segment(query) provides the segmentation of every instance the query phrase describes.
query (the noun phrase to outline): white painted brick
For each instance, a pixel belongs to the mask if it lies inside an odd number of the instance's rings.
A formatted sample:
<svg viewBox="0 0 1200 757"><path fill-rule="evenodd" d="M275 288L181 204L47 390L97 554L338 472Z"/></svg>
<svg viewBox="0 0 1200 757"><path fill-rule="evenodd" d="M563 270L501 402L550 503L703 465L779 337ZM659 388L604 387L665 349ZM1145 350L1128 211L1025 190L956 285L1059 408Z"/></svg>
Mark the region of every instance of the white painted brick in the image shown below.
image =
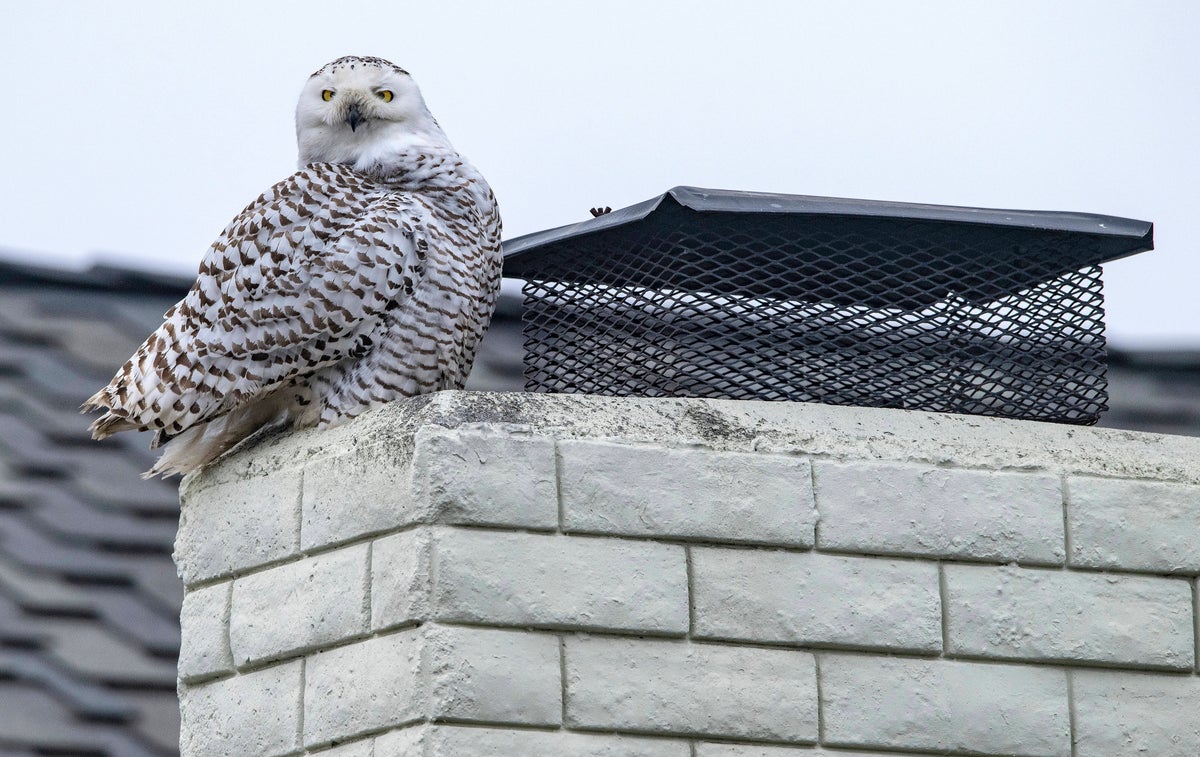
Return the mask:
<svg viewBox="0 0 1200 757"><path fill-rule="evenodd" d="M1197 457L1178 445L1131 441L1106 432L1073 428L1066 436L1030 424L806 405L568 398L478 405L451 392L399 413L333 432L328 450L315 434L277 442L261 460L252 449L189 482L178 544L180 569L189 587L180 663L184 753L352 757L479 757L493 755L763 757L1069 753L1066 681L1073 678L1078 755L1200 753L1200 706L1190 588L1185 578L946 564L948 654L1000 657L1037 664L1005 664L830 651L820 653L825 746L818 746L816 664L812 654L781 643L936 654L941 636L934 564L884 555L1059 566L1065 560L1061 480L1032 468L1076 471L1067 484L1072 566L1152 573L1200 574ZM454 525L495 525L538 531L556 529L554 443L527 426L424 426L420 412L442 425L514 406L548 430L574 437L561 443L564 535L460 528ZM611 535L692 540L693 632L706 640L628 637L684 633L688 619L681 546ZM815 522L812 475L804 457L744 451L759 444L821 457L817 470L820 552L776 551L773 546L811 547ZM247 673L232 673L228 622L238 651L257 663L331 644L335 648ZM697 437L695 414L714 417L738 432L727 439L704 437L719 450L671 447ZM412 526L411 530L377 538L352 572L323 563L368 547L327 548ZM1188 671L1187 675L1084 669L1042 664L1063 661ZM1091 475L1166 476L1192 485L1093 479ZM361 640L368 633L421 623L402 632ZM618 631L626 637L579 635L578 630ZM232 483L282 463L290 469ZM588 436L636 440L626 444L583 440Z"/></svg>
<svg viewBox="0 0 1200 757"><path fill-rule="evenodd" d="M760 550L693 548L692 553L695 622L693 636L699 637L807 644L828 644L924 651L941 651L942 638L938 569L934 563Z"/></svg>
<svg viewBox="0 0 1200 757"><path fill-rule="evenodd" d="M301 686L301 661L297 660L225 679L180 689L181 757L206 757L210 755L254 754L266 757L288 753L300 747L298 738Z"/></svg>
<svg viewBox="0 0 1200 757"><path fill-rule="evenodd" d="M379 539L373 543L371 557L371 628L377 630L396 626L429 617L430 572L432 537L426 528L418 528Z"/></svg>
<svg viewBox="0 0 1200 757"><path fill-rule="evenodd" d="M1188 669L1194 666L1193 611L1191 585L1184 579L1118 575L998 566L947 565L946 566L948 652L988 657L1097 662Z"/></svg>
<svg viewBox="0 0 1200 757"><path fill-rule="evenodd" d="M814 657L809 653L795 650L751 648L712 644L591 637L568 637L565 641L565 665L567 680L567 725L582 728L806 742L817 741L817 695Z"/></svg>
<svg viewBox="0 0 1200 757"><path fill-rule="evenodd" d="M421 636L415 629L363 641L311 655L306 659L303 726L305 747L354 737L368 732L415 721L423 716L426 706L420 677Z"/></svg>
<svg viewBox="0 0 1200 757"><path fill-rule="evenodd" d="M1073 680L1077 757L1109 757L1113 755L1152 755L1156 757L1193 757L1200 753L1200 679L1193 676L1184 677L1120 672L1075 670Z"/></svg>
<svg viewBox="0 0 1200 757"><path fill-rule="evenodd" d="M454 529L441 532L436 543L438 570L435 595L439 619L504 625L585 627L647 632L684 634L688 628L688 591L685 550L680 546L617 539L479 531Z"/></svg>
<svg viewBox="0 0 1200 757"><path fill-rule="evenodd" d="M534 725L559 725L562 718L561 670L558 638L552 635L474 628L434 627L426 629L426 661L430 692L430 712L435 717L457 720Z"/></svg>
<svg viewBox="0 0 1200 757"><path fill-rule="evenodd" d="M305 465L301 520L301 545L304 550L310 550L360 537L364 535L398 528L428 519L427 509L413 497L409 460L397 459L397 452L389 445L380 444L353 449L340 455L315 460Z"/></svg>
<svg viewBox="0 0 1200 757"><path fill-rule="evenodd" d="M300 475L299 470L292 469L205 488L186 487L182 496L180 520L175 549L175 558L181 577L186 585L240 571L294 555L299 552L299 525Z"/></svg>
<svg viewBox="0 0 1200 757"><path fill-rule="evenodd" d="M559 442L564 523L566 530L629 535L704 538L725 541L812 546L814 518L810 465L806 459L774 455L643 447L591 441L569 440Z"/></svg>
<svg viewBox="0 0 1200 757"><path fill-rule="evenodd" d="M558 525L558 508L554 441L548 438L468 428L444 429L437 426L418 429L413 463L413 480L417 493L431 508L438 522L458 524L492 524L538 529L556 529Z"/></svg>
<svg viewBox="0 0 1200 757"><path fill-rule="evenodd" d="M231 650L236 664L243 665L314 648L365 633L367 629L366 597L367 593L368 543L353 546L279 566L236 579L233 584L229 634Z"/></svg>
<svg viewBox="0 0 1200 757"><path fill-rule="evenodd" d="M228 635L229 607L231 583L226 582L185 592L181 612L181 642L178 660L178 675L183 681L190 682L233 670L233 661L230 650Z"/></svg>
<svg viewBox="0 0 1200 757"><path fill-rule="evenodd" d="M991 472L934 468L927 465L872 463L838 463L818 461L814 470L817 504L820 513L819 548L839 551L960 558L989 561L1062 564L1065 554L1061 486L1058 476L1034 473Z"/></svg>
<svg viewBox="0 0 1200 757"><path fill-rule="evenodd" d="M838 750L834 751L826 750L819 747L794 747L705 742L698 742L696 746L695 757L901 757L895 752L888 753ZM902 757L932 757L937 756L927 753L904 752Z"/></svg>
<svg viewBox="0 0 1200 757"><path fill-rule="evenodd" d="M374 757L432 757L431 734L431 727L426 724L419 724L392 731L378 736L374 739Z"/></svg>
<svg viewBox="0 0 1200 757"><path fill-rule="evenodd" d="M824 745L837 746L964 752L999 755L1068 757L1071 750L1066 676L1063 671L1045 667L894 658L878 656L823 654L820 660Z"/></svg>
<svg viewBox="0 0 1200 757"><path fill-rule="evenodd" d="M1070 533L1071 565L1159 572L1200 572L1200 486L1146 481L1131 481L1083 477L1068 478L1068 528Z"/></svg>
<svg viewBox="0 0 1200 757"><path fill-rule="evenodd" d="M690 757L688 742L672 739L649 739L606 734L598 735L558 731L508 730L489 728L421 725L379 736L376 740L375 757Z"/></svg>

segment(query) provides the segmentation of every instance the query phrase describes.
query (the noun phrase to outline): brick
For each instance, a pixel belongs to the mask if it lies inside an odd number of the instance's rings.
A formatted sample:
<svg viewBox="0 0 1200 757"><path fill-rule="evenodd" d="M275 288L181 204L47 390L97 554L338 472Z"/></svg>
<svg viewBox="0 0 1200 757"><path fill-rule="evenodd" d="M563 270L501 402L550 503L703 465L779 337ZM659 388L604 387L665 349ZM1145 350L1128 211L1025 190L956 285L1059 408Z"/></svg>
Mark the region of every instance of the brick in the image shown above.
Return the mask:
<svg viewBox="0 0 1200 757"><path fill-rule="evenodd" d="M598 628L639 632L684 634L688 629L688 588L684 547L606 538L504 533L453 529L442 533L437 540L438 573L435 596L438 618L447 620L523 626Z"/></svg>
<svg viewBox="0 0 1200 757"><path fill-rule="evenodd" d="M178 662L178 675L184 682L191 682L214 675L233 671L233 660L231 655L228 634L229 609L231 582L223 583L185 592L181 612L181 641Z"/></svg>
<svg viewBox="0 0 1200 757"><path fill-rule="evenodd" d="M301 516L301 545L304 550L311 550L427 520L428 512L413 496L409 460L397 458L397 452L388 445L381 444L353 449L345 453L312 461L305 466Z"/></svg>
<svg viewBox="0 0 1200 757"><path fill-rule="evenodd" d="M1057 476L1032 473L991 472L934 468L926 465L875 463L838 463L819 461L814 470L817 505L820 512L818 543L823 550L956 558L986 561L1062 564L1065 556L1061 485Z"/></svg>
<svg viewBox="0 0 1200 757"><path fill-rule="evenodd" d="M380 757L431 757L430 733L431 727L424 724L410 726L379 735L374 740L374 752Z"/></svg>
<svg viewBox="0 0 1200 757"><path fill-rule="evenodd" d="M314 654L306 658L303 729L305 746L309 747L357 736L376 730L412 722L422 717L426 707L420 672L421 636L415 629L363 641Z"/></svg>
<svg viewBox="0 0 1200 757"><path fill-rule="evenodd" d="M788 643L841 645L921 651L940 651L942 643L941 613L937 567L934 563L743 549L692 548L692 561L695 615L693 637Z"/></svg>
<svg viewBox="0 0 1200 757"><path fill-rule="evenodd" d="M1200 486L1146 481L1128 481L1087 477L1068 478L1068 524L1071 548L1071 565L1132 571L1200 573Z"/></svg>
<svg viewBox="0 0 1200 757"><path fill-rule="evenodd" d="M641 536L664 536L800 546L813 545L814 514L809 461L805 459L775 455L643 447L591 441L567 440L559 442L562 469L561 488L565 530Z"/></svg>
<svg viewBox="0 0 1200 757"><path fill-rule="evenodd" d="M182 498L179 528L175 548L175 559L185 585L227 575L293 556L299 552L299 522L300 476L298 470L291 469L205 488L187 487Z"/></svg>
<svg viewBox="0 0 1200 757"><path fill-rule="evenodd" d="M1073 684L1077 757L1106 757L1119 754L1168 755L1200 755L1200 680L1193 676L1184 677L1120 672L1076 670L1072 672Z"/></svg>
<svg viewBox="0 0 1200 757"><path fill-rule="evenodd" d="M371 629L377 630L398 626L426 618L429 614L430 574L432 539L428 529L418 528L379 539L372 544L371 556Z"/></svg>
<svg viewBox="0 0 1200 757"><path fill-rule="evenodd" d="M367 629L366 595L367 591L368 544L354 546L304 559L236 579L233 584L229 633L231 650L238 666L311 649L365 633Z"/></svg>
<svg viewBox="0 0 1200 757"><path fill-rule="evenodd" d="M1000 755L1067 757L1071 753L1067 685L1064 671L1041 667L895 658L877 656L822 654L820 661L824 744L834 746L961 752Z"/></svg>
<svg viewBox="0 0 1200 757"><path fill-rule="evenodd" d="M554 440L547 438L469 428L444 429L437 426L418 429L413 463L413 482L418 495L428 504L438 522L456 524L488 524L552 530L558 528L558 500Z"/></svg>
<svg viewBox="0 0 1200 757"><path fill-rule="evenodd" d="M552 635L488 629L434 626L426 630L426 661L430 689L431 715L440 718L480 722L534 725L560 725L562 717L561 667L558 638Z"/></svg>
<svg viewBox="0 0 1200 757"><path fill-rule="evenodd" d="M249 754L268 756L285 754L299 748L298 738L302 671L300 660L271 667L204 684L182 688L180 696L181 732L181 754L185 756Z"/></svg>
<svg viewBox="0 0 1200 757"><path fill-rule="evenodd" d="M754 648L658 640L570 637L565 640L566 698L567 725L580 728L805 742L817 741L817 697L814 655L796 650Z"/></svg>
<svg viewBox="0 0 1200 757"><path fill-rule="evenodd" d="M543 755L557 757L691 757L688 742L672 739L648 739L606 734L596 735L558 731L508 730L489 728L421 725L376 737L375 757L503 757Z"/></svg>
<svg viewBox="0 0 1200 757"><path fill-rule="evenodd" d="M1138 576L1122 576L1054 570L946 564L948 652L986 657L1108 663L1186 669L1194 665L1192 594L1188 580Z"/></svg>

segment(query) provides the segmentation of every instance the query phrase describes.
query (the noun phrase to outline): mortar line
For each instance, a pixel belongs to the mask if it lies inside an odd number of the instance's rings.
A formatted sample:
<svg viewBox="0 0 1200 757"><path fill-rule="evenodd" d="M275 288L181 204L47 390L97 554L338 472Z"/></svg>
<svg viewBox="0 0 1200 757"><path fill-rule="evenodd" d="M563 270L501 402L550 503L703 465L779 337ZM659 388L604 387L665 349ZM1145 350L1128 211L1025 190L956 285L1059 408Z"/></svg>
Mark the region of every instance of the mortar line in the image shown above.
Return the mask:
<svg viewBox="0 0 1200 757"><path fill-rule="evenodd" d="M1070 751L1071 757L1077 757L1077 728L1075 710L1074 677L1074 672L1070 669L1066 669L1065 672L1067 687L1069 729L1070 739Z"/></svg>
<svg viewBox="0 0 1200 757"><path fill-rule="evenodd" d="M560 678L561 714L560 718L561 722L560 728L566 728L568 724L568 715L567 713L568 707L567 674L566 661L565 634L558 635Z"/></svg>
<svg viewBox="0 0 1200 757"><path fill-rule="evenodd" d="M297 738L297 742L302 750L304 749L304 722L305 700L306 678L307 658L303 656L300 660L300 677L298 697Z"/></svg>
<svg viewBox="0 0 1200 757"><path fill-rule="evenodd" d="M821 670L821 655L813 654L816 690L817 706L817 746L824 745L825 735L824 713L825 707L823 697L822 679Z"/></svg>
<svg viewBox="0 0 1200 757"><path fill-rule="evenodd" d="M816 470L817 466L813 464L813 460L809 459L809 478L810 492L812 496L814 522L812 551L819 551L821 544L820 533L822 520L820 504L817 497L817 474Z"/></svg>
<svg viewBox="0 0 1200 757"><path fill-rule="evenodd" d="M1097 670L1118 671L1136 675L1164 675L1172 677L1197 677L1197 671L1192 667L1182 669L1160 665L1060 658L1001 657L959 653L950 653L880 646L873 647L827 642L807 642L802 644L780 641L768 641L731 637L709 637L694 639L679 635L668 635L643 629L617 629L587 626L537 626L439 620L434 624L442 627L515 631L559 637L579 634L601 638L643 641L649 644L688 644L815 653L822 652L842 655L929 661L940 659L980 665L1019 666L1034 668L1068 668L1074 670ZM194 678L188 685L199 685L230 678L287 663L316 652L329 651L373 639L417 630L431 623L425 620L410 620L402 623L350 636L319 646L306 646L279 656L255 660L224 672Z"/></svg>
<svg viewBox="0 0 1200 757"><path fill-rule="evenodd" d="M328 754L331 749L344 746L362 744L379 737L410 729L433 724L434 721L420 718L406 720L374 728L346 738L334 738L321 741L308 746L303 746L297 751L286 753L288 757L293 757L297 755L321 755ZM374 743L370 754L374 754ZM485 724L483 727L492 727ZM506 728L512 727L505 724Z"/></svg>
<svg viewBox="0 0 1200 757"><path fill-rule="evenodd" d="M685 545L684 549L685 553L685 567L686 575L688 611L689 615L687 632L686 636L689 640L694 636L696 620L695 601L694 574L691 545Z"/></svg>
<svg viewBox="0 0 1200 757"><path fill-rule="evenodd" d="M795 544L765 541L722 542L716 536L694 537L676 535L653 535L577 530L561 534L570 537L605 539L670 545L711 547L723 549L753 551L764 550L792 553L819 553L837 556L882 559L906 562L942 562L946 564L991 566L1014 565L1022 569L1063 570L1063 563L1007 557L973 557L964 555L942 556L931 554L902 553L864 548L814 548ZM351 547L397 534L438 526L452 530L538 535L547 536L557 534L557 530L478 523L445 523L413 522L361 534L349 539L314 548L254 565L241 567L184 585L189 592ZM1110 574L1120 576L1154 576L1172 578L1196 578L1200 571L1171 571L1131 568L1082 566L1068 566L1072 572Z"/></svg>
<svg viewBox="0 0 1200 757"><path fill-rule="evenodd" d="M944 563L940 560L937 562L941 628L941 656L945 656L949 650L949 617L948 588Z"/></svg>
<svg viewBox="0 0 1200 757"><path fill-rule="evenodd" d="M1200 673L1200 580L1192 578L1189 581L1192 592L1193 626L1194 658L1193 670Z"/></svg>

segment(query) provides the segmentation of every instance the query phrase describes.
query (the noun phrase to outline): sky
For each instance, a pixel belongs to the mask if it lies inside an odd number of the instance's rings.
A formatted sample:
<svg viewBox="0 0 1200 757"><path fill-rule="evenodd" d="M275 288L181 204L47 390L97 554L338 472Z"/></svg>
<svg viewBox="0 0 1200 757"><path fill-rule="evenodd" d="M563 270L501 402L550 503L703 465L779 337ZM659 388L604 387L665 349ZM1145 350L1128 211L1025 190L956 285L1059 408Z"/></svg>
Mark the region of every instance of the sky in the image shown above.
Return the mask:
<svg viewBox="0 0 1200 757"><path fill-rule="evenodd" d="M100 262L192 275L203 252L236 212L295 167L293 112L300 89L310 72L344 54L384 56L411 72L451 140L487 177L500 200L507 238L584 219L593 205L623 207L680 185L983 207L1092 212L1154 221L1157 250L1105 266L1108 333L1115 346L1200 347L1200 91L1200 2L1180 1L926 2L644 0L460 2L230 2L0 2L0 63L6 76L0 122L0 256L72 268Z"/></svg>

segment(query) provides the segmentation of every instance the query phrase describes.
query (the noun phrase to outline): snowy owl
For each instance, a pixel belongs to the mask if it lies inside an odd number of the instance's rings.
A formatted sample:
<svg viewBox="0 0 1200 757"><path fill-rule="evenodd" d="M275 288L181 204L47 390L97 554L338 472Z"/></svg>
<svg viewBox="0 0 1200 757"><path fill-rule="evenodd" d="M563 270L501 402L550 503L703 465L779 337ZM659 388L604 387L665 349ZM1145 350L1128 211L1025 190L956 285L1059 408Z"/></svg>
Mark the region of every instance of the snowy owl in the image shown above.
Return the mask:
<svg viewBox="0 0 1200 757"><path fill-rule="evenodd" d="M395 398L462 387L491 316L500 284L501 224L494 196L481 174L457 153L426 106L414 79L400 67L379 58L350 56L331 62L308 78L295 111L300 170L259 197L235 217L203 257L196 283L109 383L86 402L82 409L106 411L91 426L94 439L133 429L153 431L152 449L165 444L163 455L146 475L187 473L211 461L263 426L331 426Z"/></svg>

